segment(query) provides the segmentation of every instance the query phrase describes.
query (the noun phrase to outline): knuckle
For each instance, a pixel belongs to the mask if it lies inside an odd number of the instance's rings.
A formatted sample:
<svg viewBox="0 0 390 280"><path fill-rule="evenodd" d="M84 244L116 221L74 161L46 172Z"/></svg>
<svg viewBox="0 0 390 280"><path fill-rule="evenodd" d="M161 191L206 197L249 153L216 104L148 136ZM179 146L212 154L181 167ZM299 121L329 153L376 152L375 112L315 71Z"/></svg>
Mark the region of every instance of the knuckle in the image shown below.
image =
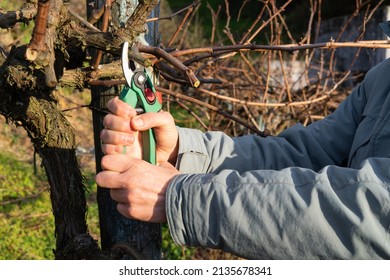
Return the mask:
<svg viewBox="0 0 390 280"><path fill-rule="evenodd" d="M168 119L172 119L173 118L171 114L169 112L165 111L161 111L161 113L160 111L161 117Z"/></svg>
<svg viewBox="0 0 390 280"><path fill-rule="evenodd" d="M115 112L117 109L117 100L119 100L118 98L114 98L110 100L107 103L107 107L110 112L115 113Z"/></svg>
<svg viewBox="0 0 390 280"><path fill-rule="evenodd" d="M108 130L103 130L100 135L100 139L106 144L121 145L128 144L132 144L133 140L133 135L127 133L123 133L118 131Z"/></svg>
<svg viewBox="0 0 390 280"><path fill-rule="evenodd" d="M154 115L151 113L144 113L146 114L142 114L141 117L145 125L150 125L152 123L153 119L152 116Z"/></svg>
<svg viewBox="0 0 390 280"><path fill-rule="evenodd" d="M162 117L169 119L173 118L171 114L170 113L166 111L163 111L159 113L163 116Z"/></svg>
<svg viewBox="0 0 390 280"><path fill-rule="evenodd" d="M111 155L118 154L118 147L113 145L105 144L102 145L102 150L105 155Z"/></svg>
<svg viewBox="0 0 390 280"><path fill-rule="evenodd" d="M122 140L122 138L120 133L112 132L107 135L107 139L104 140L106 140L108 144L114 144L112 145L122 144L121 138Z"/></svg>
<svg viewBox="0 0 390 280"><path fill-rule="evenodd" d="M126 118L117 116L115 115L109 114L105 116L103 120L103 126L104 126L106 130L119 131L126 132L130 131L130 129L129 120Z"/></svg>
<svg viewBox="0 0 390 280"><path fill-rule="evenodd" d="M120 117L116 117L115 121L115 125L116 131L126 132L130 132L130 121L128 119Z"/></svg>

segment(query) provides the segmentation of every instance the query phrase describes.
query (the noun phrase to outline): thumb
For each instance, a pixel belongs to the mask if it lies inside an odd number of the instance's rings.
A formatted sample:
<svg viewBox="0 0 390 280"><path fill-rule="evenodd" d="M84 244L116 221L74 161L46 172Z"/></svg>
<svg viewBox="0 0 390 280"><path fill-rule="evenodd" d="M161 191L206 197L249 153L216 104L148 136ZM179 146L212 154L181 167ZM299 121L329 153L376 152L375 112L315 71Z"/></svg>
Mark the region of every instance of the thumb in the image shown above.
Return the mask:
<svg viewBox="0 0 390 280"><path fill-rule="evenodd" d="M133 129L139 131L143 131L152 128L162 129L163 128L170 128L174 122L173 117L167 112L161 112L161 111L157 113L155 112L151 112L139 115L135 117L131 120L131 125Z"/></svg>

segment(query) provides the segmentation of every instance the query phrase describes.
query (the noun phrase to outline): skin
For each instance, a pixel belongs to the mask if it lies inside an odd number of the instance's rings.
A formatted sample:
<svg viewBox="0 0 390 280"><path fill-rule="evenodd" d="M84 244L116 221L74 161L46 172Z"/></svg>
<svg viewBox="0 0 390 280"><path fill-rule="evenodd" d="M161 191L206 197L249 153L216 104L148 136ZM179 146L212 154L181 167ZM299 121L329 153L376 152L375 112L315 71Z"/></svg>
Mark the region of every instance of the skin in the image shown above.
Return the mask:
<svg viewBox="0 0 390 280"><path fill-rule="evenodd" d="M103 171L97 174L96 179L97 184L101 187L109 188L112 199L118 203L117 208L120 213L126 217L143 221L160 223L166 221L165 203L167 186L172 178L180 172L173 167L177 160L178 142L178 133L172 116L166 112L137 114L134 108L116 98L108 102L107 106L110 112L104 119L103 123L105 127L102 131L100 136L103 143L102 148L105 155L102 160L101 164ZM146 130L153 127L156 139L156 145L157 165L153 165L141 159L142 157L141 131ZM126 145L126 153L124 154L124 147Z"/></svg>

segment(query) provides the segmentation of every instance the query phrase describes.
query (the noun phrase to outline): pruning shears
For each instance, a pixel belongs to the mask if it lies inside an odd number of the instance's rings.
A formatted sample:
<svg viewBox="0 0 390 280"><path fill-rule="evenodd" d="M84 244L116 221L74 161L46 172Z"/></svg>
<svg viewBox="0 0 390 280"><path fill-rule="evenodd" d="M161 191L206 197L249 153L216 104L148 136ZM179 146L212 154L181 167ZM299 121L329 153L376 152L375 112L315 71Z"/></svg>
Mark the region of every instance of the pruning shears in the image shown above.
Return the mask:
<svg viewBox="0 0 390 280"><path fill-rule="evenodd" d="M162 108L162 100L161 95L156 91L152 82L144 66L140 65L134 61L129 59L128 54L129 46L129 42L124 42L122 50L122 69L126 80L126 84L119 97L123 101L130 105L137 110L138 113L155 112L159 112ZM143 159L152 164L156 164L156 142L153 130L151 129L142 132L142 141ZM126 148L124 147L124 153Z"/></svg>

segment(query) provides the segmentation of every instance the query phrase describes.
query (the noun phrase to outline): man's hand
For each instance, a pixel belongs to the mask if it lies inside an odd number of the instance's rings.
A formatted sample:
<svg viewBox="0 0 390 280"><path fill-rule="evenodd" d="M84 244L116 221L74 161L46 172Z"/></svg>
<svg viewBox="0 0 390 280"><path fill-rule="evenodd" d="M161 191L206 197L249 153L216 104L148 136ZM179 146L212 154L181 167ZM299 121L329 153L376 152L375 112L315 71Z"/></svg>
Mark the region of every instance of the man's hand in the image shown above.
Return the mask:
<svg viewBox="0 0 390 280"><path fill-rule="evenodd" d="M166 191L169 181L180 172L167 162L162 162L158 167L147 162L136 158L129 158L127 155L118 155L108 155L104 156L101 163L104 170L96 175L96 181L99 186L109 188L112 199L118 202L117 208L120 213L126 217L139 220L159 223L166 222L166 212L165 207Z"/></svg>
<svg viewBox="0 0 390 280"><path fill-rule="evenodd" d="M106 127L102 131L100 137L103 143L102 147L103 151L106 155L123 154L125 146L126 148L126 154L132 157L142 158L142 144L140 131L144 131L153 128L156 139L156 146L157 162L169 162L174 165L176 163L178 148L178 133L172 116L168 112L150 113L141 114L137 116L136 110L116 97L108 102L107 106L111 113L105 116L102 124Z"/></svg>
<svg viewBox="0 0 390 280"><path fill-rule="evenodd" d="M165 202L166 190L169 182L173 176L180 173L173 166L176 162L178 150L178 132L172 116L166 112L137 114L136 110L116 97L108 102L107 106L111 113L105 116L102 124L106 127L102 131L100 137L103 143L102 148L105 155L102 160L101 165L104 171L97 174L96 181L99 186L109 188L112 199L118 202L117 209L123 216L139 220L153 222L166 222ZM142 140L140 131L144 131L153 128L156 139L157 166L142 160Z"/></svg>

